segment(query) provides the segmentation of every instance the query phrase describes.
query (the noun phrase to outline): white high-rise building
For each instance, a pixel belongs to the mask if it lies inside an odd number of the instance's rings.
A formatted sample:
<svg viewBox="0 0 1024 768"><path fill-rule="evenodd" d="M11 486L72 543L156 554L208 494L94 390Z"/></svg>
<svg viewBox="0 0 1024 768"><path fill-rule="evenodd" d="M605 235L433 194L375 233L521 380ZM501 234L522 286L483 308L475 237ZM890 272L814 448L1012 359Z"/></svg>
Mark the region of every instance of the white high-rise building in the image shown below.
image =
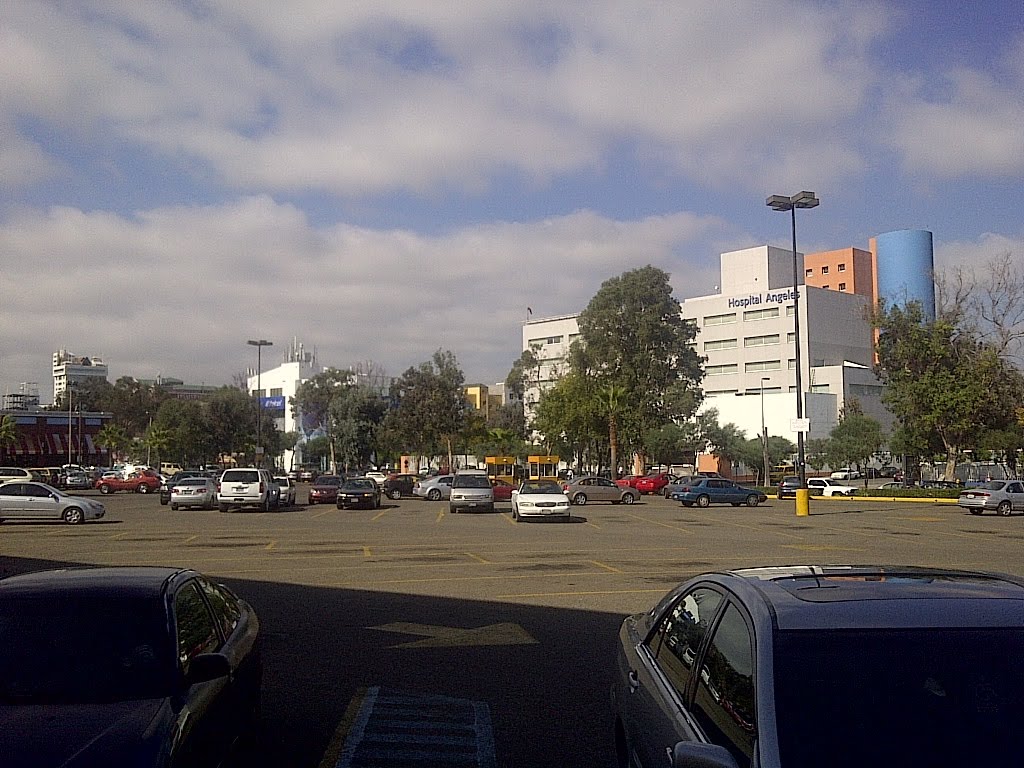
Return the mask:
<svg viewBox="0 0 1024 768"><path fill-rule="evenodd" d="M89 378L101 378L106 380L108 375L108 367L101 358L76 355L74 355L62 349L53 354L53 387L54 393L53 400L55 404L67 387L69 382L73 384Z"/></svg>

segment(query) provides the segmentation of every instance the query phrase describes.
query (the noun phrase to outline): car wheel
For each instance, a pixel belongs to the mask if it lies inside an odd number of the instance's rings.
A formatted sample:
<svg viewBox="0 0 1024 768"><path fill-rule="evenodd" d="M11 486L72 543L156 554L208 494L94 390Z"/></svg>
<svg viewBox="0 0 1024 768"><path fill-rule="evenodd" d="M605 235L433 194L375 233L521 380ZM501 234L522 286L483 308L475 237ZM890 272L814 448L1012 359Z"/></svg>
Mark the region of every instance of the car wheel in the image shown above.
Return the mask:
<svg viewBox="0 0 1024 768"><path fill-rule="evenodd" d="M104 494L110 494L112 490L110 486L106 484L104 484L99 487L100 492Z"/></svg>
<svg viewBox="0 0 1024 768"><path fill-rule="evenodd" d="M172 503L171 505L170 503L170 509L173 511L177 511L179 508L178 504L176 504Z"/></svg>
<svg viewBox="0 0 1024 768"><path fill-rule="evenodd" d="M66 523L74 525L82 523L84 520L84 513L79 507L68 507L63 514L63 518Z"/></svg>
<svg viewBox="0 0 1024 768"><path fill-rule="evenodd" d="M758 506L759 502L759 497L754 494L750 494L746 499L746 505L749 507L754 507Z"/></svg>
<svg viewBox="0 0 1024 768"><path fill-rule="evenodd" d="M160 499L160 504L165 506L168 505L169 501L167 499L161 498Z"/></svg>
<svg viewBox="0 0 1024 768"><path fill-rule="evenodd" d="M458 509L455 507L451 505L449 505L449 510L448 510L450 514L458 513Z"/></svg>
<svg viewBox="0 0 1024 768"><path fill-rule="evenodd" d="M998 504L997 509L997 514L1004 516L1010 516L1012 509L1010 501L1004 500Z"/></svg>
<svg viewBox="0 0 1024 768"><path fill-rule="evenodd" d="M439 501L441 498L441 493L439 489L433 488L435 489L430 489L427 495L428 500L435 501Z"/></svg>
<svg viewBox="0 0 1024 768"><path fill-rule="evenodd" d="M223 503L218 505L218 508L221 513L227 513L230 509L229 505Z"/></svg>
<svg viewBox="0 0 1024 768"><path fill-rule="evenodd" d="M270 498L265 498L260 506L260 510L264 512L269 512L271 508Z"/></svg>
<svg viewBox="0 0 1024 768"><path fill-rule="evenodd" d="M630 493L626 493L621 497L621 502L628 505L632 505L636 500L636 496Z"/></svg>
<svg viewBox="0 0 1024 768"><path fill-rule="evenodd" d="M393 500L398 500L402 498L402 493L400 489L396 488L388 491L388 497Z"/></svg>
<svg viewBox="0 0 1024 768"><path fill-rule="evenodd" d="M150 486L144 483L137 486L137 492L141 494L148 494L150 491Z"/></svg>
<svg viewBox="0 0 1024 768"><path fill-rule="evenodd" d="M579 506L584 506L587 502L587 496L583 493L578 493L573 496L572 503Z"/></svg>
<svg viewBox="0 0 1024 768"><path fill-rule="evenodd" d="M710 504L710 497L702 494L696 498L696 505L699 507L708 507Z"/></svg>

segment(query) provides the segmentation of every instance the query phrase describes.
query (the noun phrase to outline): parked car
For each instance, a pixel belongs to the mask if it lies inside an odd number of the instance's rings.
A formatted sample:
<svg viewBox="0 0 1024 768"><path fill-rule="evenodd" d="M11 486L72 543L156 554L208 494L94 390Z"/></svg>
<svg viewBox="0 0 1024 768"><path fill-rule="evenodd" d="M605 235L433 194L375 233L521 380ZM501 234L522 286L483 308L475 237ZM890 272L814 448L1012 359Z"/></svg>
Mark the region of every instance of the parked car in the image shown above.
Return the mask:
<svg viewBox="0 0 1024 768"><path fill-rule="evenodd" d="M0 467L0 483L10 479L32 480L33 478L30 470L20 467Z"/></svg>
<svg viewBox="0 0 1024 768"><path fill-rule="evenodd" d="M296 481L285 475L276 475L272 477L273 482L280 488L279 506L290 507L296 505Z"/></svg>
<svg viewBox="0 0 1024 768"><path fill-rule="evenodd" d="M380 486L382 487L388 476L386 473L378 471L369 471L364 473L364 476L373 480Z"/></svg>
<svg viewBox="0 0 1024 768"><path fill-rule="evenodd" d="M5 766L208 766L224 764L235 743L255 730L258 721L262 672L258 620L252 608L229 589L191 570L150 567L103 567L39 571L0 580L0 721L0 748Z"/></svg>
<svg viewBox="0 0 1024 768"><path fill-rule="evenodd" d="M571 519L570 499L557 482L545 480L527 480L522 482L517 490L513 492L511 499L512 505L512 518L517 521L538 517L545 518L556 517L567 521Z"/></svg>
<svg viewBox="0 0 1024 768"><path fill-rule="evenodd" d="M825 497L838 496L851 496L856 494L857 490L855 487L843 484L828 478L810 478L805 481L808 488L812 494L819 494Z"/></svg>
<svg viewBox="0 0 1024 768"><path fill-rule="evenodd" d="M202 476L184 478L176 481L171 489L169 502L171 510L177 510L182 507L197 507L205 509L216 509L218 501L217 483L211 478Z"/></svg>
<svg viewBox="0 0 1024 768"><path fill-rule="evenodd" d="M299 471L298 476L300 481L308 482L312 482L319 476L319 471L312 467L302 467Z"/></svg>
<svg viewBox="0 0 1024 768"><path fill-rule="evenodd" d="M221 475L217 484L218 502L218 510L223 513L235 508L241 509L252 507L265 512L273 508L278 497L278 489L267 470L251 467L226 469Z"/></svg>
<svg viewBox="0 0 1024 768"><path fill-rule="evenodd" d="M491 478L490 481L492 486L495 502L506 502L511 501L512 495L516 489L514 485L498 478Z"/></svg>
<svg viewBox="0 0 1024 768"><path fill-rule="evenodd" d="M633 487L642 494L647 494L660 493L662 489L676 481L677 477L666 472L660 472L647 475L638 479Z"/></svg>
<svg viewBox="0 0 1024 768"><path fill-rule="evenodd" d="M1015 511L1024 511L1024 482L1017 480L1000 480L987 482L978 487L962 491L957 502L960 507L975 515L979 515L987 510L994 511L997 515L1008 516Z"/></svg>
<svg viewBox="0 0 1024 768"><path fill-rule="evenodd" d="M337 487L335 504L338 510L357 507L380 508L381 504L381 488L374 480L368 477L346 479Z"/></svg>
<svg viewBox="0 0 1024 768"><path fill-rule="evenodd" d="M70 524L79 524L88 520L99 520L105 515L105 506L97 500L70 495L48 484L33 481L29 482L14 478L0 484L0 522L15 520L61 520Z"/></svg>
<svg viewBox="0 0 1024 768"><path fill-rule="evenodd" d="M86 490L93 487L93 483L89 476L84 472L68 472L63 476L62 487L67 490Z"/></svg>
<svg viewBox="0 0 1024 768"><path fill-rule="evenodd" d="M414 495L418 497L425 498L432 501L447 500L450 496L452 483L454 479L454 475L448 474L437 475L420 480L413 490Z"/></svg>
<svg viewBox="0 0 1024 768"><path fill-rule="evenodd" d="M830 479L837 480L852 480L859 479L861 476L860 471L847 467L831 472Z"/></svg>
<svg viewBox="0 0 1024 768"><path fill-rule="evenodd" d="M725 478L705 477L697 477L690 484L683 486L672 494L671 499L680 501L683 506L691 506L706 507L713 503L728 503L734 506L745 504L750 507L754 507L767 500L767 495L756 489L740 485L731 480Z"/></svg>
<svg viewBox="0 0 1024 768"><path fill-rule="evenodd" d="M745 569L698 575L673 590L649 611L625 618L620 630L612 686L617 764L655 768L668 765L731 768L743 766L1011 766L1020 764L1019 724L1024 713L1024 667L1019 662L1024 649L1024 580L1014 576L924 568L812 565Z"/></svg>
<svg viewBox="0 0 1024 768"><path fill-rule="evenodd" d="M893 465L883 465L878 469L877 474L879 478L894 478L899 471L900 471L898 467Z"/></svg>
<svg viewBox="0 0 1024 768"><path fill-rule="evenodd" d="M313 483L308 492L308 505L314 505L320 503L336 503L337 499L337 492L343 478L337 475L320 475Z"/></svg>
<svg viewBox="0 0 1024 768"><path fill-rule="evenodd" d="M490 512L494 512L494 492L490 479L484 473L465 473L461 472L455 475L450 488L449 505L449 513L456 513L467 510L476 510L481 509Z"/></svg>
<svg viewBox="0 0 1024 768"><path fill-rule="evenodd" d="M130 491L145 494L159 491L162 481L156 472L148 470L132 472L125 476L112 477L105 475L96 481L95 487L102 493L107 494L122 491Z"/></svg>
<svg viewBox="0 0 1024 768"><path fill-rule="evenodd" d="M783 499L789 497L796 498L796 492L800 487L800 480L798 476L786 476L779 482L776 495L778 499Z"/></svg>
<svg viewBox="0 0 1024 768"><path fill-rule="evenodd" d="M569 483L563 485L563 491L573 504L581 506L593 501L607 501L613 503L633 504L639 497L639 492L633 488L619 486L609 479L596 476L583 476Z"/></svg>
<svg viewBox="0 0 1024 768"><path fill-rule="evenodd" d="M630 474L613 481L617 486L622 487L635 488L637 483L645 476L642 475Z"/></svg>
<svg viewBox="0 0 1024 768"><path fill-rule="evenodd" d="M418 475L409 473L396 473L388 476L383 485L383 491L390 499L397 500L405 496L412 496L416 484L420 479Z"/></svg>
<svg viewBox="0 0 1024 768"><path fill-rule="evenodd" d="M195 477L209 477L215 481L219 478L219 473L214 473L204 470L183 470L162 481L159 490L160 505L166 505L170 503L172 487L177 481Z"/></svg>

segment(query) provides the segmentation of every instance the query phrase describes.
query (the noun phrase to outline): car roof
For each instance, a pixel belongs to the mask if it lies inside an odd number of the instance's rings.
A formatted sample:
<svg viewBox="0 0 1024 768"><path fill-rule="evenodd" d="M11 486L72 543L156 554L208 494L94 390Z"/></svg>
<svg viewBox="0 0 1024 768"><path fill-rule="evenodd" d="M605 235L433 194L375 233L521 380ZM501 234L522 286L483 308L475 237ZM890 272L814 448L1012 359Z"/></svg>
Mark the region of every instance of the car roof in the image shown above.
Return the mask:
<svg viewBox="0 0 1024 768"><path fill-rule="evenodd" d="M740 569L728 572L721 583L747 596L746 602L760 602L767 608L779 630L822 630L844 628L883 628L1024 626L1024 580L1004 574L926 567L861 565L855 566L805 565Z"/></svg>
<svg viewBox="0 0 1024 768"><path fill-rule="evenodd" d="M73 592L80 593L114 592L124 596L157 596L163 591L166 584L178 577L196 575L192 570L172 567L150 566L125 566L121 567L85 567L37 571L8 577L0 580L0 596L15 594L23 595L37 593L41 594L52 593L56 587L63 593Z"/></svg>

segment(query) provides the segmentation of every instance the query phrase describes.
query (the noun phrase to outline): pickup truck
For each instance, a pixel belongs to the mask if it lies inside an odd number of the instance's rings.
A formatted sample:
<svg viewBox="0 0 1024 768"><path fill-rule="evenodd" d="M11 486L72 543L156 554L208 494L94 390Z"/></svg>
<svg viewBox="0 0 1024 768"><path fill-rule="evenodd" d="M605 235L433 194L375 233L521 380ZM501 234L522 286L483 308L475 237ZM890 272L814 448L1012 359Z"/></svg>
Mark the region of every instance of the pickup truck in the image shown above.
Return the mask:
<svg viewBox="0 0 1024 768"><path fill-rule="evenodd" d="M103 495L119 491L131 491L145 494L158 491L161 484L160 476L151 470L145 470L141 472L132 473L125 477L118 477L104 476L96 481L95 486Z"/></svg>

